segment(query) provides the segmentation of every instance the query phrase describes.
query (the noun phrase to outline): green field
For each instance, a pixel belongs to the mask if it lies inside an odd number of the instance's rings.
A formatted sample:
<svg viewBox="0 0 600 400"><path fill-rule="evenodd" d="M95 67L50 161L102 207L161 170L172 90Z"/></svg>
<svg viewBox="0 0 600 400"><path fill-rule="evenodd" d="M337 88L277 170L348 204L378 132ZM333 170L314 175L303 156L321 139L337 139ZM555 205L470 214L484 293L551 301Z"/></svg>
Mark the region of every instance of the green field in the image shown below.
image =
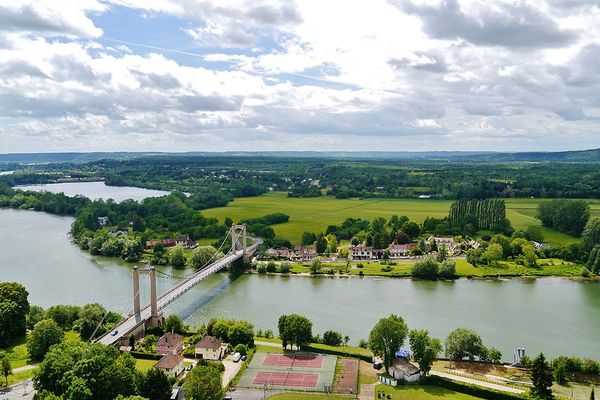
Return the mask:
<svg viewBox="0 0 600 400"><path fill-rule="evenodd" d="M421 223L426 217L445 217L453 201L439 200L395 199L337 199L327 196L316 198L288 198L285 192L272 192L261 196L235 199L225 207L204 210L203 214L209 217L215 217L222 221L228 216L237 221L277 212L284 213L290 216L290 222L273 226L277 235L296 243L300 242L303 231L323 232L328 225L339 224L348 217L371 219L379 216L387 218L393 215L404 215ZM544 199L507 199L507 215L516 229L523 229L530 225L541 225L535 217L538 204ZM575 242L577 239L550 229L542 228L545 241L557 245L563 245ZM600 201L590 201L592 216L600 216Z"/></svg>
<svg viewBox="0 0 600 400"><path fill-rule="evenodd" d="M395 388L381 384L381 385L376 386L375 392L383 392L387 395L390 394L393 400L434 400L442 398L445 400L468 400L479 399L476 397L451 391L447 389L435 386L416 386L408 385ZM374 398L378 398L376 394Z"/></svg>

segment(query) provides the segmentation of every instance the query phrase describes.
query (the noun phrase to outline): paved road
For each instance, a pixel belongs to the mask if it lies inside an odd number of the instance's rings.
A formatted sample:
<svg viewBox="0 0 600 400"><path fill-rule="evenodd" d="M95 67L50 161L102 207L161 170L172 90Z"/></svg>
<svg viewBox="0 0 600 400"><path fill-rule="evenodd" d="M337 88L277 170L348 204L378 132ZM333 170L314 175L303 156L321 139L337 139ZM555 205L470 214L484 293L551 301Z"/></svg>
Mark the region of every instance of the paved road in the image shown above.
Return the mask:
<svg viewBox="0 0 600 400"><path fill-rule="evenodd" d="M243 363L242 361L235 362L234 363L230 354L228 357L222 360L225 370L222 377L222 386L227 387L232 379L233 379L240 369Z"/></svg>
<svg viewBox="0 0 600 400"><path fill-rule="evenodd" d="M33 388L33 384L31 380L27 380L17 384L13 385L6 388L0 389L0 400L14 400L18 399L23 400L33 400L33 397L36 392Z"/></svg>
<svg viewBox="0 0 600 400"><path fill-rule="evenodd" d="M514 388L503 385L482 381L461 376L438 371L431 370L430 374L453 380L484 387L495 390L500 391L518 394L524 393L524 390Z"/></svg>
<svg viewBox="0 0 600 400"><path fill-rule="evenodd" d="M33 365L27 365L22 367L14 368L13 369L13 373L15 374L29 370L38 368L39 365L35 364Z"/></svg>

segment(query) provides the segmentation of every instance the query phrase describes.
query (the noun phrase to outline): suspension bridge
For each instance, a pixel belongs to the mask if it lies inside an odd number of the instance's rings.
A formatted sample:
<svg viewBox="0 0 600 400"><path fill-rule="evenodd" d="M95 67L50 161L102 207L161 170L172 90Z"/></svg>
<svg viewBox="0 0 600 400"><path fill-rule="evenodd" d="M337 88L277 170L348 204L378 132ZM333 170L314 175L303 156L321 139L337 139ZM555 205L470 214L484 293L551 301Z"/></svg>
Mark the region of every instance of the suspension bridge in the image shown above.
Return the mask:
<svg viewBox="0 0 600 400"><path fill-rule="evenodd" d="M162 312L167 306L200 282L241 258L248 260L250 255L264 242L260 238L252 237L252 244L247 247L247 234L245 225L232 225L224 240L215 254L204 266L191 274L182 278L180 282L171 287L159 296L157 294L156 277L168 276L152 267L145 269L133 268L133 288L134 298L133 311L110 331L95 340L105 345L127 345L130 336L139 337L143 335L147 327L156 327L165 324ZM141 307L139 275L148 275L150 279L150 304ZM227 241L231 237L232 246L228 253L219 259L213 260Z"/></svg>

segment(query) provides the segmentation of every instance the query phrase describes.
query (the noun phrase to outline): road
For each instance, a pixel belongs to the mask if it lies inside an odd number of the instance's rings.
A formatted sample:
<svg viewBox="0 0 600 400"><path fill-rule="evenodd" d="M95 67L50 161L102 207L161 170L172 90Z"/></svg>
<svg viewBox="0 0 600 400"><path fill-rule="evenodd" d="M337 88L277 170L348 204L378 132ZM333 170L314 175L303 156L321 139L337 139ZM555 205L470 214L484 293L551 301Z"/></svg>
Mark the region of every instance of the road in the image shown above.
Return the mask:
<svg viewBox="0 0 600 400"><path fill-rule="evenodd" d="M13 385L6 388L0 389L0 400L14 400L18 399L23 400L33 400L34 396L36 392L33 388L33 383L30 379L17 384Z"/></svg>

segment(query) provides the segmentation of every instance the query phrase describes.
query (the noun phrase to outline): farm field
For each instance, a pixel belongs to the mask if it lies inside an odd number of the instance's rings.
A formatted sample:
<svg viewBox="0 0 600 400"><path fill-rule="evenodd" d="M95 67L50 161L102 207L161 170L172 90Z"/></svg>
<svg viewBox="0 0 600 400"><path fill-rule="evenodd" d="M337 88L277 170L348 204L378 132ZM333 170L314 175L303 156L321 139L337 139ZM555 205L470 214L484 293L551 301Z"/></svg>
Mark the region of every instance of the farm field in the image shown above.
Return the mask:
<svg viewBox="0 0 600 400"><path fill-rule="evenodd" d="M453 200L383 199L337 199L326 196L315 198L288 198L285 192L273 192L257 197L237 198L225 207L204 210L203 214L209 217L215 217L222 221L228 216L237 221L242 219L253 218L276 212L284 213L290 216L290 222L273 226L278 236L285 238L294 243L298 243L304 231L322 232L329 225L339 224L348 217L371 219L379 216L387 218L393 215L404 215L421 223L427 217L445 217ZM516 229L523 229L530 225L542 225L535 217L538 204L545 199L507 199L507 215ZM558 245L566 245L577 241L577 239L550 229L541 227L546 242ZM592 216L600 216L600 201L595 200L590 202Z"/></svg>

